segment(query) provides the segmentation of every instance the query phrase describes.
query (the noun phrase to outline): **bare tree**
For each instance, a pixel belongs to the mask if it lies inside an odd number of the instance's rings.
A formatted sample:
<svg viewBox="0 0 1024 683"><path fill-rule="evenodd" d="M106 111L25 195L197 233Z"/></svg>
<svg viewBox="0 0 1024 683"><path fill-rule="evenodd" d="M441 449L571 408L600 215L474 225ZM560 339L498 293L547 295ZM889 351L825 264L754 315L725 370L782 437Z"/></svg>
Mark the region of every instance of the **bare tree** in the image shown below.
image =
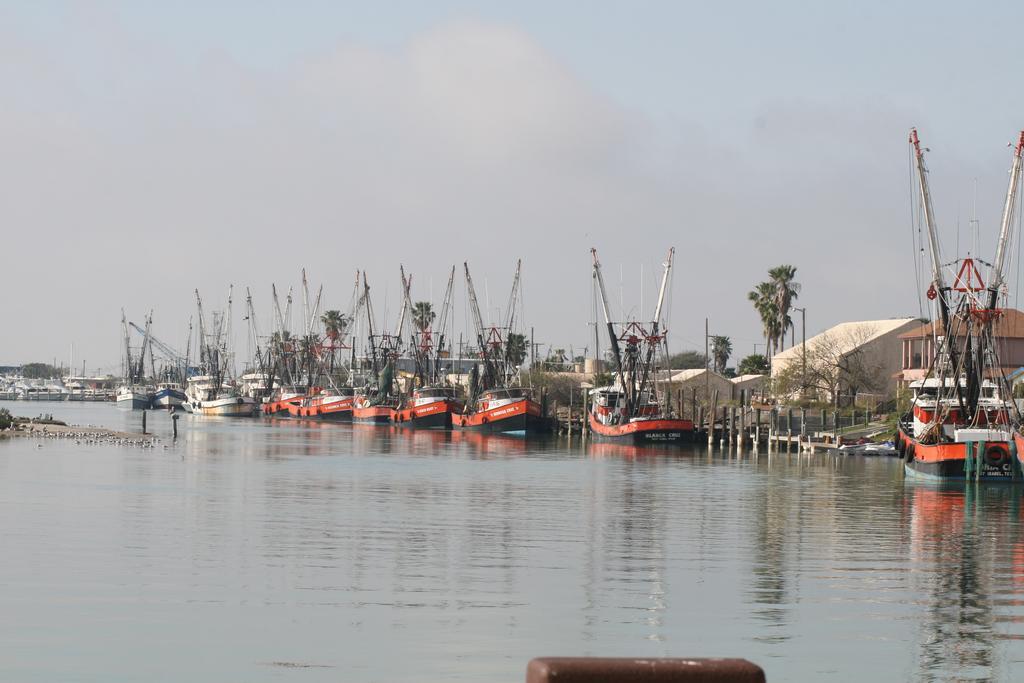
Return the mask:
<svg viewBox="0 0 1024 683"><path fill-rule="evenodd" d="M782 395L813 394L838 406L839 398L843 394L855 396L861 392L882 393L886 387L885 364L879 353L871 349L868 343L875 335L873 327L865 325L846 330L826 332L807 342L805 372L802 354L793 355L773 378L775 393Z"/></svg>

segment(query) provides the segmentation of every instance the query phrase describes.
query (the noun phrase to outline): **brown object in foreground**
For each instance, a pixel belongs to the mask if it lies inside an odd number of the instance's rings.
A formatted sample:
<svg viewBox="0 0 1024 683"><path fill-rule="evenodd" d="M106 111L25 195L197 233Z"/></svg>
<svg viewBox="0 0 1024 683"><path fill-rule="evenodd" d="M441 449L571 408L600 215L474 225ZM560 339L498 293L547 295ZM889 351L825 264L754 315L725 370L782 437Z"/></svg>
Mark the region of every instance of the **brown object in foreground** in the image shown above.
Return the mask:
<svg viewBox="0 0 1024 683"><path fill-rule="evenodd" d="M744 659L630 658L549 657L533 659L528 663L526 683L765 683L765 675L760 667Z"/></svg>

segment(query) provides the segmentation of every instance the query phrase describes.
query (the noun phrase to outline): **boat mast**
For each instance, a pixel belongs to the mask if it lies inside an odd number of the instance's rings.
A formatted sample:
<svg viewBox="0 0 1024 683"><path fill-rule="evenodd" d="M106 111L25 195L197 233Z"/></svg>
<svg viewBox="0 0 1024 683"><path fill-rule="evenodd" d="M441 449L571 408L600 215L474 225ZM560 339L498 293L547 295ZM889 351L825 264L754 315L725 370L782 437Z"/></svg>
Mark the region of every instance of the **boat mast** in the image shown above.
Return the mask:
<svg viewBox="0 0 1024 683"><path fill-rule="evenodd" d="M364 303L364 299L360 291L360 270L356 270L354 287L351 302L350 314L342 338L342 346L346 337L350 339L350 363L348 375L349 379L349 385L354 387L354 382L356 363L356 348L355 327L358 316Z"/></svg>
<svg viewBox="0 0 1024 683"><path fill-rule="evenodd" d="M593 261L594 273L596 278L601 299L602 308L610 341L611 349L615 360L618 379L623 391L629 395L624 374L620 348L617 335L610 317L606 292L601 266L597 255L596 248L591 249Z"/></svg>
<svg viewBox="0 0 1024 683"><path fill-rule="evenodd" d="M256 314L252 303L252 299L249 287L246 288L247 318L249 325L250 338L255 355L257 371L262 374L266 373L269 362L269 353L265 363L260 346Z"/></svg>
<svg viewBox="0 0 1024 683"><path fill-rule="evenodd" d="M674 247L669 250L668 257L664 265L663 275L661 283L650 336L647 341L647 352L642 371L640 382L635 399L634 412L639 408L639 403L651 372L655 352L660 339L659 333L661 313L674 255Z"/></svg>
<svg viewBox="0 0 1024 683"><path fill-rule="evenodd" d="M451 308L454 278L455 276L456 268L454 264L451 270L444 297L440 314L438 318L438 326L439 334L438 341L434 348L433 366L431 369L431 382L438 382L437 373L443 351L445 347L449 313Z"/></svg>
<svg viewBox="0 0 1024 683"><path fill-rule="evenodd" d="M1022 149L1024 149L1024 131L1021 131L1014 153L1010 176L1001 222L1000 232L995 259L990 271L989 282L989 298L988 309L995 309L999 290L1004 283L1004 270L1006 254L1010 239L1011 228L1016 207L1022 161Z"/></svg>
<svg viewBox="0 0 1024 683"><path fill-rule="evenodd" d="M429 360L428 355L429 332L427 329L415 331L415 324L410 336L410 344L415 366L415 376L419 381L421 386L426 384L428 370L426 366ZM400 265L400 273L402 285L403 307L399 323L398 332L399 342L403 331L405 314L407 310L411 311L412 307L410 291L412 278L411 274L407 277L404 271L404 266Z"/></svg>
<svg viewBox="0 0 1024 683"><path fill-rule="evenodd" d="M190 318L186 343L186 350L184 358L184 364L180 380L183 389L188 377L189 363L192 339L193 323L192 319Z"/></svg>
<svg viewBox="0 0 1024 683"><path fill-rule="evenodd" d="M301 272L302 276L303 300L303 328L304 332L308 337L309 333L310 318L309 309L309 294L308 283L305 268L303 268Z"/></svg>
<svg viewBox="0 0 1024 683"><path fill-rule="evenodd" d="M230 352L230 345L232 334L233 284L229 284L229 290L227 304L227 312L222 324L221 349L222 362L219 366L218 385L218 391L219 391L229 364L233 365L233 358Z"/></svg>
<svg viewBox="0 0 1024 683"><path fill-rule="evenodd" d="M197 339L199 347L199 356L200 369L203 374L210 374L208 366L209 360L209 355L206 343L205 323L204 319L202 302L197 288L195 293L197 304L198 330L198 335Z"/></svg>
<svg viewBox="0 0 1024 683"><path fill-rule="evenodd" d="M366 276L365 271L363 273L363 282L365 305L367 316L369 348L371 359L371 363L374 379L377 379L380 371L374 335L372 306L370 298L370 290Z"/></svg>
<svg viewBox="0 0 1024 683"><path fill-rule="evenodd" d="M482 385L483 390L494 388L496 373L485 330L475 290L468 266L468 262L464 262L465 273L470 310L475 328L480 354L484 362L484 375Z"/></svg>
<svg viewBox="0 0 1024 683"><path fill-rule="evenodd" d="M949 290L942 275L942 270L939 245L930 191L927 180L927 170L916 128L912 128L910 134L910 143L913 147L916 164L920 197L924 212L927 230L932 273L932 286L936 290L942 320L944 335L949 333L949 315L947 297Z"/></svg>
<svg viewBox="0 0 1024 683"><path fill-rule="evenodd" d="M521 259L517 259L517 263L513 282L507 306L507 314L505 330L505 340L503 352L504 367L503 370L506 383L510 382L515 375L514 366L510 357L511 350L511 346L508 342L513 332L513 328L519 291L521 275Z"/></svg>
<svg viewBox="0 0 1024 683"><path fill-rule="evenodd" d="M142 349L140 357L139 372L140 377L144 377L145 373L145 358L148 351L151 365L151 377L156 378L155 359L152 349L151 339L152 309L147 317Z"/></svg>
<svg viewBox="0 0 1024 683"><path fill-rule="evenodd" d="M122 372L127 384L131 385L134 381L132 375L134 366L130 349L130 336L128 324L125 313L122 307L122 324L124 335L124 347L125 353L123 357Z"/></svg>

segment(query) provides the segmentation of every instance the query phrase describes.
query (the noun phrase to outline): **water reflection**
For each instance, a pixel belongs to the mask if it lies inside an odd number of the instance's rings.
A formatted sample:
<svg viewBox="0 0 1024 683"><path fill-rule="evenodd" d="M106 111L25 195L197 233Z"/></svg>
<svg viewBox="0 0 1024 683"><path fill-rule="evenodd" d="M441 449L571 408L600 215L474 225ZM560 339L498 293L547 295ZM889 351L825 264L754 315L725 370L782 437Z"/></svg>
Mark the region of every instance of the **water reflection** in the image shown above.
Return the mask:
<svg viewBox="0 0 1024 683"><path fill-rule="evenodd" d="M298 671L304 681L351 679L506 681L521 678L523 662L542 653L639 656L742 655L766 665L770 680L848 680L856 675L887 680L1010 679L1024 654L1024 549L1020 528L1020 487L927 488L905 485L898 461L817 455L625 446L466 433L422 432L281 420L223 421L182 417L179 443L152 450L0 443L0 532L5 560L0 566L0 612L1 680L59 680L92 675L133 680L140 674L198 680L281 680L297 673L267 669L261 661L295 661L335 667ZM167 432L171 423L153 414L150 427ZM82 644L52 656L60 641Z"/></svg>
<svg viewBox="0 0 1024 683"><path fill-rule="evenodd" d="M1023 618L1019 612L1000 615L1001 607L1019 607L1024 571L1024 538L1020 530L1020 489L1014 486L980 486L975 483L953 487L913 486L909 498L912 538L910 546L911 587L919 596L924 612L918 641L919 665L922 680L938 680L953 677L959 680L989 680L1006 678L1010 672L1000 669L995 650L1001 640L1024 638L1019 625Z"/></svg>

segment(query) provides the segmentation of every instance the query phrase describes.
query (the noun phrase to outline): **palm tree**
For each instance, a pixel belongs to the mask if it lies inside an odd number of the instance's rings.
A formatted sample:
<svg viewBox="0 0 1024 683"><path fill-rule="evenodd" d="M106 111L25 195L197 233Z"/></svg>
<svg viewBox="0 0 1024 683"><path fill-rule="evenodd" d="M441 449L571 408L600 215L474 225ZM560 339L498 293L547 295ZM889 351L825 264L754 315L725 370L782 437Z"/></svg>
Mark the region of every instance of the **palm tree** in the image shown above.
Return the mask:
<svg viewBox="0 0 1024 683"><path fill-rule="evenodd" d="M506 357L510 363L516 366L521 365L525 360L527 353L527 341L525 335L509 332L506 342Z"/></svg>
<svg viewBox="0 0 1024 683"><path fill-rule="evenodd" d="M796 267L789 265L781 265L769 270L770 281L775 290L774 298L779 326L779 340L783 349L785 333L794 326L789 315L792 301L798 298L801 287L799 283L795 282Z"/></svg>
<svg viewBox="0 0 1024 683"><path fill-rule="evenodd" d="M752 302L762 321L762 332L764 336L769 357L773 354L773 350L778 344L780 324L776 300L776 294L777 290L775 284L771 282L762 282L756 286L754 290L748 293L748 299Z"/></svg>
<svg viewBox="0 0 1024 683"><path fill-rule="evenodd" d="M334 344L344 332L348 324L348 318L338 310L327 310L321 317L321 321L324 325L326 337L332 341L329 350L329 372L333 374L335 365L335 360L336 348Z"/></svg>
<svg viewBox="0 0 1024 683"><path fill-rule="evenodd" d="M326 335L332 342L337 340L342 334L347 326L347 317L337 310L327 310L321 317L321 321L324 326Z"/></svg>
<svg viewBox="0 0 1024 683"><path fill-rule="evenodd" d="M717 335L710 338L710 348L715 371L721 373L725 371L729 359L732 351L732 346L730 337Z"/></svg>
<svg viewBox="0 0 1024 683"><path fill-rule="evenodd" d="M417 330L422 333L428 329L436 318L436 314L433 310L431 303L426 301L414 302L412 309L412 317L413 323Z"/></svg>

